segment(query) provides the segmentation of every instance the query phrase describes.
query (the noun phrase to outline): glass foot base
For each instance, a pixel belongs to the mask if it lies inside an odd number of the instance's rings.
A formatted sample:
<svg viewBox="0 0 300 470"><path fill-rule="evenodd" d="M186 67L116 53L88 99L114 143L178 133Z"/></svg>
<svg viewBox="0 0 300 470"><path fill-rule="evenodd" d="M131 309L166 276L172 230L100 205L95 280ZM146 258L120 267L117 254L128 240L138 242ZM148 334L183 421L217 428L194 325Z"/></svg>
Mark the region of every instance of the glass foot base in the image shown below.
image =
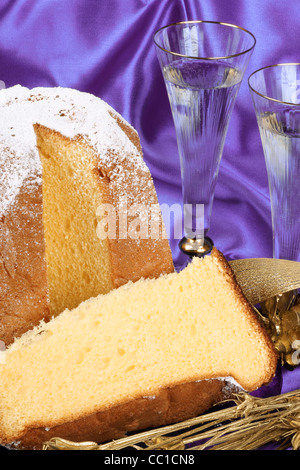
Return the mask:
<svg viewBox="0 0 300 470"><path fill-rule="evenodd" d="M198 257L202 257L210 253L214 245L212 240L208 237L204 237L204 242L203 239L195 239L183 237L179 244L179 246L182 252L191 257L197 256Z"/></svg>

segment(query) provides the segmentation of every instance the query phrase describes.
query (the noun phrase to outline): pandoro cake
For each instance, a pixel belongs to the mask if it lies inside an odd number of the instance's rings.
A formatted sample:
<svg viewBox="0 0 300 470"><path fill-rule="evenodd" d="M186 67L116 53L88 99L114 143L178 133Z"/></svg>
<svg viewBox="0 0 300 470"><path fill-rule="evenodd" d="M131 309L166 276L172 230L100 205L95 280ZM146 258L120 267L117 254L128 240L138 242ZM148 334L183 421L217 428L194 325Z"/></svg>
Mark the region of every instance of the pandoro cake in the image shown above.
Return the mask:
<svg viewBox="0 0 300 470"><path fill-rule="evenodd" d="M135 212L130 215L130 209L135 204L149 212L158 202L152 178L143 157L138 134L121 116L102 100L89 94L65 88L37 88L30 90L19 85L0 91L0 340L7 345L42 319L47 320L68 308L75 308L84 300L143 277L147 278L174 271L171 252L162 222L160 213L156 213L157 223L161 225L161 232L155 237L119 236L120 223L118 209L120 201L126 202L129 214L127 224L139 215ZM106 205L116 209L116 229L115 236L100 237L97 230L100 222L99 208Z"/></svg>
<svg viewBox="0 0 300 470"><path fill-rule="evenodd" d="M85 441L103 442L121 437L128 432L185 420L203 412L238 389L252 391L272 380L276 370L277 356L273 345L255 312L242 293L227 262L221 253L214 248L211 254L203 259L195 258L182 272L163 275L156 279L140 279L83 302L76 309L66 310L47 323L43 322L14 341L6 351L1 353L0 378L0 443L21 449L38 449L53 436L78 442Z"/></svg>

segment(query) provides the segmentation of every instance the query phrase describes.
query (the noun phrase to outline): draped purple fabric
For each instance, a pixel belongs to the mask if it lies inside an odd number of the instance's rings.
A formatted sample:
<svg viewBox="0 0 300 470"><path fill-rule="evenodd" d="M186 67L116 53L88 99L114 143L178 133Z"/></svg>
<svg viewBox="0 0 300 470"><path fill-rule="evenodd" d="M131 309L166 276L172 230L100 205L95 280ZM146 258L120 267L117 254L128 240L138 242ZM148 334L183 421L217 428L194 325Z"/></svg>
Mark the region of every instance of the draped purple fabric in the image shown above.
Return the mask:
<svg viewBox="0 0 300 470"><path fill-rule="evenodd" d="M19 84L29 87L42 86L58 86L71 87L97 95L106 101L129 121L139 133L146 161L152 173L160 202L170 204L181 203L180 169L174 128L166 92L153 44L153 34L158 28L172 22L199 19L233 23L249 30L256 36L257 43L237 99L228 131L216 189L210 235L219 249L230 259L272 256L272 243L270 203L267 176L259 133L247 82L249 74L262 66L285 62L299 62L299 29L300 13L296 2L284 2L280 0L48 0L1 0L0 5L0 78L7 87ZM272 385L261 393L272 393L300 388L300 370L280 372ZM175 263L181 265L184 260L171 233L170 242Z"/></svg>

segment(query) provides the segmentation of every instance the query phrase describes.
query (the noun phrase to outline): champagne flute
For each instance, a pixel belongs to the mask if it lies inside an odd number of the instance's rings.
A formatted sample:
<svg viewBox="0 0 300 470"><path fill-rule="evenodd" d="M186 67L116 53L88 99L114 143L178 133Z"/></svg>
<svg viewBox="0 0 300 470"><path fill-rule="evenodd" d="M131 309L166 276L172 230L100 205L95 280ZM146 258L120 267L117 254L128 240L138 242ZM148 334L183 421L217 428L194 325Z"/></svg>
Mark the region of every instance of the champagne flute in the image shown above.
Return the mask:
<svg viewBox="0 0 300 470"><path fill-rule="evenodd" d="M300 261L300 63L290 63L288 64L278 64L265 67L252 73L248 80L261 138L265 159L268 177L271 206L273 241L273 258Z"/></svg>
<svg viewBox="0 0 300 470"><path fill-rule="evenodd" d="M214 242L208 236L215 189L226 135L235 100L247 66L256 42L255 37L249 31L234 25L211 21L186 21L161 27L154 35L154 42L158 58L166 86L175 127L180 161L184 215L184 236L179 244L182 251L189 256L203 256L211 251Z"/></svg>

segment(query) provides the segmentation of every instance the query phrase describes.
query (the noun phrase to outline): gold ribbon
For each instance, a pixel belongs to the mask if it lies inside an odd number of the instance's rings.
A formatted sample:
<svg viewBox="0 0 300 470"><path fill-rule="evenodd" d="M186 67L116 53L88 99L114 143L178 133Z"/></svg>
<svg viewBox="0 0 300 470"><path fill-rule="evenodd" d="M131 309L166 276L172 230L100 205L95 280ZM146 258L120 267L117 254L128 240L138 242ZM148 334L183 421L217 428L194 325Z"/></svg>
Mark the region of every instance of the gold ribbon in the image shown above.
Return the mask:
<svg viewBox="0 0 300 470"><path fill-rule="evenodd" d="M300 262L267 258L254 258L252 259L244 259L231 261L229 263L244 294L252 305L262 302L281 294L300 288Z"/></svg>

